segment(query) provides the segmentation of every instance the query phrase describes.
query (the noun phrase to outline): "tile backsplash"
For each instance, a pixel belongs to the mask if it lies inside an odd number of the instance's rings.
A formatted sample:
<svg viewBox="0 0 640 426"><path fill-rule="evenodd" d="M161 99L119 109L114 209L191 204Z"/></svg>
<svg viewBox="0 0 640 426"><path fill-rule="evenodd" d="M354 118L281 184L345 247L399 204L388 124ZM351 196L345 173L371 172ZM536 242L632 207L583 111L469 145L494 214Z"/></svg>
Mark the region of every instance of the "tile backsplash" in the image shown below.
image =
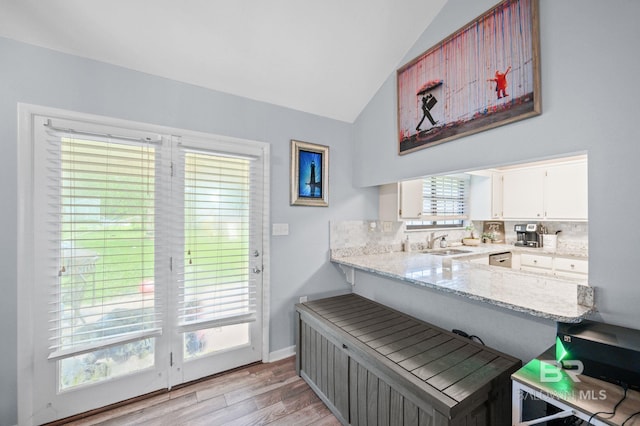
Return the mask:
<svg viewBox="0 0 640 426"><path fill-rule="evenodd" d="M330 222L330 242L331 256L335 258L366 254L385 253L395 251L402 251L402 242L408 237L413 251L425 249L427 239L433 231L406 231L404 222L383 222L376 220L360 220L358 221L350 221ZM584 222L544 222L548 233L553 234L557 231L562 231L558 234L557 247L557 252L569 253L586 256L588 252L588 224ZM435 236L446 234L449 245L459 243L463 238L469 236L469 230L435 230ZM513 244L516 240L514 225L522 221L505 221L505 238L507 244ZM477 237L483 228L483 221L473 221Z"/></svg>
<svg viewBox="0 0 640 426"><path fill-rule="evenodd" d="M352 221L330 222L330 248L332 257L344 257L362 254L367 254L382 253L402 250L402 242L405 232L404 222L383 222L375 220L366 220L364 221ZM384 225L388 227L383 229Z"/></svg>
<svg viewBox="0 0 640 426"><path fill-rule="evenodd" d="M545 226L548 234L554 234L558 231L562 231L558 234L557 245L557 252L568 253L585 256L588 255L588 222L562 222L542 222ZM516 240L516 234L514 230L514 225L520 223L525 223L522 221L505 221L505 236L507 244L513 244Z"/></svg>
<svg viewBox="0 0 640 426"><path fill-rule="evenodd" d="M330 222L330 245L332 257L343 257L364 254L382 253L396 251L402 251L404 241L408 237L413 251L426 249L427 238L434 231L407 231L404 222L385 222L374 220L367 220L363 221L352 221ZM461 230L436 230L434 236L447 235L447 242L460 242L462 238L469 235L469 231Z"/></svg>

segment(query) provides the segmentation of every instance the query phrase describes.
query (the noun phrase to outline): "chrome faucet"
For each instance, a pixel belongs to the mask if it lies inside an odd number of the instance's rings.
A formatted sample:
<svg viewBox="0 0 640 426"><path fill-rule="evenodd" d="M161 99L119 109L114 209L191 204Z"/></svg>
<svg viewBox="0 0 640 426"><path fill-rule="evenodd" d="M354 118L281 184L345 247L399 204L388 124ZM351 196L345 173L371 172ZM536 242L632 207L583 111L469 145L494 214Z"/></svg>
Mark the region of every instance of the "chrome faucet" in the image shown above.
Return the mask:
<svg viewBox="0 0 640 426"><path fill-rule="evenodd" d="M448 234L444 234L434 238L435 232L431 232L428 239L427 240L427 245L428 249L433 249L436 241L440 240L448 236Z"/></svg>

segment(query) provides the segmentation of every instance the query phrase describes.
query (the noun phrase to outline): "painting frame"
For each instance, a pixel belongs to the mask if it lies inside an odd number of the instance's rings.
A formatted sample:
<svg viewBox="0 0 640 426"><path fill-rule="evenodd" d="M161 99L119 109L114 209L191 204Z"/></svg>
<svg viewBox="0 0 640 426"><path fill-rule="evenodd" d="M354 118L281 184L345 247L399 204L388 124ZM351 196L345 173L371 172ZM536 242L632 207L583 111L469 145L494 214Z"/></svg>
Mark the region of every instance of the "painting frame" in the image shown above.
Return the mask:
<svg viewBox="0 0 640 426"><path fill-rule="evenodd" d="M328 207L329 203L329 147L324 145L320 145L297 140L291 140L291 180L290 187L291 191L290 204L293 206L305 206Z"/></svg>
<svg viewBox="0 0 640 426"><path fill-rule="evenodd" d="M504 0L462 27L397 70L397 110L398 154L402 155L541 114L539 11L539 0Z"/></svg>

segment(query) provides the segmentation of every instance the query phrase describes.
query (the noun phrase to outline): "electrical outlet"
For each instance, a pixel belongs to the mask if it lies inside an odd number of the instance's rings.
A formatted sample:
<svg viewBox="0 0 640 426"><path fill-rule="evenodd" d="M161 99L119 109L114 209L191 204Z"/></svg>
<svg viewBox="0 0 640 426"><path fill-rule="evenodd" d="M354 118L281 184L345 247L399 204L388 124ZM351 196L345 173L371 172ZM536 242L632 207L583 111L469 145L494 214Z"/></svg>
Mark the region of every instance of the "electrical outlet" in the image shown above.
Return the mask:
<svg viewBox="0 0 640 426"><path fill-rule="evenodd" d="M287 223L273 223L272 226L272 235L275 236L284 236L289 235L289 224Z"/></svg>
<svg viewBox="0 0 640 426"><path fill-rule="evenodd" d="M391 232L392 230L392 222L384 221L383 223L382 221L382 226L383 232Z"/></svg>
<svg viewBox="0 0 640 426"><path fill-rule="evenodd" d="M300 296L299 301L299 303L303 303L307 302L308 298L307 300L307 296Z"/></svg>

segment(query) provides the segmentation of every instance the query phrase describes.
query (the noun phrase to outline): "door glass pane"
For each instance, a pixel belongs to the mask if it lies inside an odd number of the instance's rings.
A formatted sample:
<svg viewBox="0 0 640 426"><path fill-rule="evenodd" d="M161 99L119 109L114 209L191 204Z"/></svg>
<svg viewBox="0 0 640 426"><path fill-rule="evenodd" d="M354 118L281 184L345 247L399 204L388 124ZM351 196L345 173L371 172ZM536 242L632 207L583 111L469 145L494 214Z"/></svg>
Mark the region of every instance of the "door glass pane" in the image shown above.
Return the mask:
<svg viewBox="0 0 640 426"><path fill-rule="evenodd" d="M155 147L63 137L57 141L59 145L57 180L59 243L57 280L51 294L54 308L51 313L52 333L51 353L58 357L69 356L59 362L59 388L64 389L132 372L153 365L153 339L140 336L159 329L154 283L155 252L154 243L155 215ZM130 341L138 335L140 340Z"/></svg>
<svg viewBox="0 0 640 426"><path fill-rule="evenodd" d="M183 334L184 345L184 353L183 355L185 360L191 359L205 355L230 349L250 344L249 343L249 323L244 323L200 330L189 332Z"/></svg>
<svg viewBox="0 0 640 426"><path fill-rule="evenodd" d="M96 351L67 358L59 361L59 391L67 390L79 386L98 382L136 372L154 366L154 360L155 338L146 338L137 341L102 349Z"/></svg>
<svg viewBox="0 0 640 426"><path fill-rule="evenodd" d="M251 198L250 187L251 160L188 152L184 158L184 274L180 288L179 320L181 325L202 323L204 328L213 322L255 313L255 278L249 275L249 255Z"/></svg>

